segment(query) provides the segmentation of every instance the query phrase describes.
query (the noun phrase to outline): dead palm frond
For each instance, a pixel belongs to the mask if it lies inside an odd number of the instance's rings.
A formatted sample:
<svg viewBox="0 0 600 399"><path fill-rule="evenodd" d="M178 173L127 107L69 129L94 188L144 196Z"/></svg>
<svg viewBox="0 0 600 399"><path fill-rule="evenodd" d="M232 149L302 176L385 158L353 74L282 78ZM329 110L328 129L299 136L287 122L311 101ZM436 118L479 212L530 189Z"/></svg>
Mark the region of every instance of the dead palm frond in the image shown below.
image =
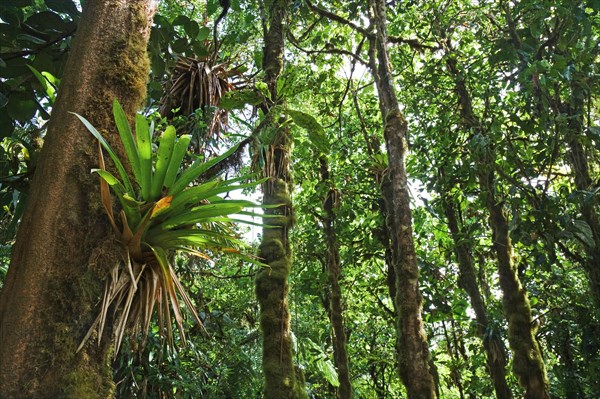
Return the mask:
<svg viewBox="0 0 600 399"><path fill-rule="evenodd" d="M164 85L165 93L161 100L160 114L165 117L170 118L178 115L189 116L200 110L204 118L206 125L203 139L217 136L221 132L226 130L228 121L228 111L219 107L221 99L227 92L238 89L238 85L230 80L241 75L238 69L228 69L228 62L215 63L210 59L198 59L187 57L180 57L173 69L171 79Z"/></svg>

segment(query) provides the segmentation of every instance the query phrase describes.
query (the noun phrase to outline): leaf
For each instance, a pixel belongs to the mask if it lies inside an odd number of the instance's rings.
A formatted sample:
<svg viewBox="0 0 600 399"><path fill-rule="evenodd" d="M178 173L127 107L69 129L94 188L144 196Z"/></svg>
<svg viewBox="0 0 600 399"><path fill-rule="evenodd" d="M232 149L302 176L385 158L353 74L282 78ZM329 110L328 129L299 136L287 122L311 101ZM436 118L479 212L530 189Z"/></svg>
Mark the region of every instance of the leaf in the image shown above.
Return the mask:
<svg viewBox="0 0 600 399"><path fill-rule="evenodd" d="M181 168L181 164L186 153L189 144L191 140L191 135L182 135L178 140L175 145L165 177L163 185L167 189L171 187L175 181L176 176Z"/></svg>
<svg viewBox="0 0 600 399"><path fill-rule="evenodd" d="M199 32L196 38L199 41L203 41L207 39L211 33L210 28L206 27L201 27L203 28L200 28Z"/></svg>
<svg viewBox="0 0 600 399"><path fill-rule="evenodd" d="M136 133L138 153L139 160L140 176L138 181L141 191L142 199L149 201L150 199L152 176L152 146L150 129L146 118L142 115L136 113Z"/></svg>
<svg viewBox="0 0 600 399"><path fill-rule="evenodd" d="M187 225L192 225L195 223L202 223L203 219L217 216L221 216L238 213L245 207L239 204L230 204L224 203L222 204L209 204L196 207L179 215L175 215L169 218L160 224L160 228L166 230Z"/></svg>
<svg viewBox="0 0 600 399"><path fill-rule="evenodd" d="M100 175L100 188L101 200L107 214L112 227L115 232L118 233L118 229L115 222L114 217L114 213L112 207L112 205L109 188L105 178ZM101 145L98 141L98 154L100 170L103 171L105 170L105 164Z"/></svg>
<svg viewBox="0 0 600 399"><path fill-rule="evenodd" d="M155 171L152 180L152 185L150 197L152 199L156 199L160 197L163 188L163 184L172 155L176 136L175 128L172 126L168 126L162 135L160 140L155 167Z"/></svg>
<svg viewBox="0 0 600 399"><path fill-rule="evenodd" d="M152 209L152 212L150 218L152 219L159 215L169 208L171 204L173 197L174 196L168 196L160 199Z"/></svg>
<svg viewBox="0 0 600 399"><path fill-rule="evenodd" d="M130 193L134 192L130 181L127 173L121 162L118 157L110 146L102 136L88 120L81 116L76 113L70 112L77 117L100 143L104 149L108 152L116 167L123 182L124 187L126 192Z"/></svg>
<svg viewBox="0 0 600 399"><path fill-rule="evenodd" d="M339 387L340 383L339 382L337 373L331 361L332 360L320 358L316 360L316 367L322 375L331 385L335 387Z"/></svg>
<svg viewBox="0 0 600 399"><path fill-rule="evenodd" d="M66 13L72 16L79 14L79 12L73 1L67 0L44 0L44 3L51 9L57 12L62 13Z"/></svg>
<svg viewBox="0 0 600 399"><path fill-rule="evenodd" d="M573 234L582 242L587 246L594 249L596 245L591 227L589 225L586 221L582 220L574 220L573 225L574 229Z"/></svg>
<svg viewBox="0 0 600 399"><path fill-rule="evenodd" d="M114 117L121 140L135 177L135 181L141 181L139 157L138 152L128 120L124 110L116 98L113 102L113 111Z"/></svg>
<svg viewBox="0 0 600 399"><path fill-rule="evenodd" d="M264 82L260 82L260 81L255 83L255 87L267 98L270 98L271 95L267 84Z"/></svg>
<svg viewBox="0 0 600 399"><path fill-rule="evenodd" d="M46 93L48 85L48 84L45 77L38 71L33 67L31 65L27 65L27 66L31 71L38 81L42 86L43 89Z"/></svg>
<svg viewBox="0 0 600 399"><path fill-rule="evenodd" d="M243 247L244 243L233 237L205 230L197 229L185 230L180 230L168 231L152 235L152 241L148 243L157 247L164 247L171 248L179 246L192 246L206 248L211 248L218 251L230 250L227 252L239 254L239 250L230 247L233 245Z"/></svg>
<svg viewBox="0 0 600 399"><path fill-rule="evenodd" d="M168 191L167 195L176 195L185 189L193 181L205 172L215 165L235 152L240 144L234 146L225 153L206 162L198 160L180 175Z"/></svg>
<svg viewBox="0 0 600 399"><path fill-rule="evenodd" d="M293 121L300 127L305 129L308 133L309 139L315 148L320 152L324 154L328 154L330 150L330 145L324 129L313 116L300 111L292 110L288 110L288 114L292 117Z"/></svg>
<svg viewBox="0 0 600 399"><path fill-rule="evenodd" d="M175 196L168 213L171 214L175 214L199 204L203 200L208 199L224 192L229 192L242 189L255 187L265 181L267 179L263 179L252 183L235 185L217 181L210 181L198 186L192 187L187 189ZM254 205L250 201L248 206Z"/></svg>
<svg viewBox="0 0 600 399"><path fill-rule="evenodd" d="M184 29L186 33L189 37L193 39L197 37L200 29L198 23L190 20L190 21L185 23L184 25Z"/></svg>

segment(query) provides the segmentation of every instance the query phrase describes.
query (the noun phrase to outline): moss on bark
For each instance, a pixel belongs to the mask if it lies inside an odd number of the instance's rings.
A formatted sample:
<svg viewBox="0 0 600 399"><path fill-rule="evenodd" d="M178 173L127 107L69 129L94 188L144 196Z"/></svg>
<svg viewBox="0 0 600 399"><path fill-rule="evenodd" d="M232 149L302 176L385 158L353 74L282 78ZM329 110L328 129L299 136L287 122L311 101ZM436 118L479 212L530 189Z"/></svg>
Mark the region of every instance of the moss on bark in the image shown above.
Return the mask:
<svg viewBox="0 0 600 399"><path fill-rule="evenodd" d="M395 308L397 315L396 329L397 333L398 371L410 398L421 399L433 399L437 397L436 383L429 362L429 353L427 340L423 325L422 314L422 299L418 282L419 274L412 232L412 219L404 158L407 148L407 124L400 110L394 87L389 58L386 47L387 39L385 8L385 2L378 0L371 0L371 6L373 13L372 23L377 29L376 37L370 40L369 62L377 88L380 109L384 125L384 135L388 154L389 192L382 193L386 201L388 231L391 245L391 255L395 278Z"/></svg>

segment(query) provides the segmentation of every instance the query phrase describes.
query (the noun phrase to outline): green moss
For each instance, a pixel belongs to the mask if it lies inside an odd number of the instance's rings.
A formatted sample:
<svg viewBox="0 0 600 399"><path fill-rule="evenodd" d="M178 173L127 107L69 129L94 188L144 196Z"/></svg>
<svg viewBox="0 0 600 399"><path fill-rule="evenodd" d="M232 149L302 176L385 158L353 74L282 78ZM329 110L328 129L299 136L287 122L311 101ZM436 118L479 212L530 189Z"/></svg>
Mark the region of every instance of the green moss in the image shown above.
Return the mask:
<svg viewBox="0 0 600 399"><path fill-rule="evenodd" d="M288 190L288 184L282 179L275 179L268 182L269 190L270 194L265 200L265 205L275 205L280 204L287 205L291 205L291 198L290 194Z"/></svg>
<svg viewBox="0 0 600 399"><path fill-rule="evenodd" d="M72 369L65 377L64 382L64 394L63 398L68 399L77 399L86 398L93 399L97 398L99 399L110 398L114 396L114 387L111 383L110 387L102 389L102 381L97 380L98 374L84 367ZM104 377L102 380L109 381L113 378L109 375Z"/></svg>
<svg viewBox="0 0 600 399"><path fill-rule="evenodd" d="M296 378L294 388L294 399L308 399L309 397L306 391L306 383L303 371L299 366L295 366L294 369Z"/></svg>
<svg viewBox="0 0 600 399"><path fill-rule="evenodd" d="M271 237L269 240L266 235L264 239L259 248L260 252L260 256L267 261L280 258L286 255L286 251L280 238L278 237Z"/></svg>

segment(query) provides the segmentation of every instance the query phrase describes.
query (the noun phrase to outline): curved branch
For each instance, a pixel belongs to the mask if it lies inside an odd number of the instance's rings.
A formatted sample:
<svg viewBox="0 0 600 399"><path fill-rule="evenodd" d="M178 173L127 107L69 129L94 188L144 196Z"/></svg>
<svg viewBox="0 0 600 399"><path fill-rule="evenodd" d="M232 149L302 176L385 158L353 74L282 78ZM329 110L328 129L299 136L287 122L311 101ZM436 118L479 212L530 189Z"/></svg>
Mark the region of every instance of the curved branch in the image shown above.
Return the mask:
<svg viewBox="0 0 600 399"><path fill-rule="evenodd" d="M31 50L27 50L15 52L0 53L0 58L6 61L17 58L38 53L38 52L55 44L73 35L76 30L65 32L65 33L54 40L45 43Z"/></svg>
<svg viewBox="0 0 600 399"><path fill-rule="evenodd" d="M370 39L375 39L375 34L368 29L362 27L341 16L327 10L321 8L315 5L309 0L305 0L309 8L314 12L331 20L347 26ZM416 39L407 39L395 36L388 36L387 38L389 43L400 44L407 44L413 49L418 51L431 50L438 50L440 47L420 43L420 41Z"/></svg>

